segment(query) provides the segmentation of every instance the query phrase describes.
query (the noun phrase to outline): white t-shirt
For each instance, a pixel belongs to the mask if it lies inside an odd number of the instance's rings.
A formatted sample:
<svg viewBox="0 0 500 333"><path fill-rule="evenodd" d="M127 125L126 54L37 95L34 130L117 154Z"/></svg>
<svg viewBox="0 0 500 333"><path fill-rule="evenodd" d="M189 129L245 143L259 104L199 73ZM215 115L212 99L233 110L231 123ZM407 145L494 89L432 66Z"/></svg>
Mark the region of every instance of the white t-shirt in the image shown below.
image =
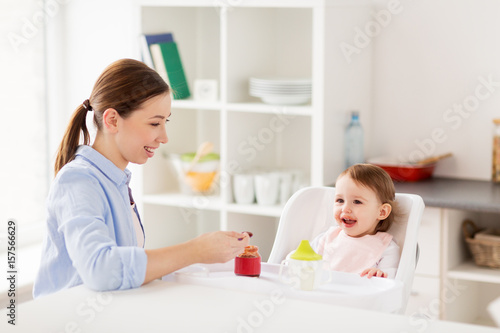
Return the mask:
<svg viewBox="0 0 500 333"><path fill-rule="evenodd" d="M134 222L134 227L137 239L138 245L138 247L144 247L144 232L138 217L135 211L135 204L134 202L131 206L133 222Z"/></svg>

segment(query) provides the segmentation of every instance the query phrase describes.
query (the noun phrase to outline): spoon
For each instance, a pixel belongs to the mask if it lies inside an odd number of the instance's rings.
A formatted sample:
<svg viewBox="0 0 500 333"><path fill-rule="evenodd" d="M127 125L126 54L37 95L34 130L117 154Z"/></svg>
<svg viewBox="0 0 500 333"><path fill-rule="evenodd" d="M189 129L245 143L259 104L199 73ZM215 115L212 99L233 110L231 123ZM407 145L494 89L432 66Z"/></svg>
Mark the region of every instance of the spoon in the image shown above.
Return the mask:
<svg viewBox="0 0 500 333"><path fill-rule="evenodd" d="M194 166L198 163L201 158L212 152L213 148L213 144L210 142L203 142L198 148L194 157L190 164L185 172L188 173L191 171Z"/></svg>
<svg viewBox="0 0 500 333"><path fill-rule="evenodd" d="M433 156L420 160L416 162L417 165L421 165L433 163L445 158L453 156L452 155L452 153L447 153L441 155Z"/></svg>

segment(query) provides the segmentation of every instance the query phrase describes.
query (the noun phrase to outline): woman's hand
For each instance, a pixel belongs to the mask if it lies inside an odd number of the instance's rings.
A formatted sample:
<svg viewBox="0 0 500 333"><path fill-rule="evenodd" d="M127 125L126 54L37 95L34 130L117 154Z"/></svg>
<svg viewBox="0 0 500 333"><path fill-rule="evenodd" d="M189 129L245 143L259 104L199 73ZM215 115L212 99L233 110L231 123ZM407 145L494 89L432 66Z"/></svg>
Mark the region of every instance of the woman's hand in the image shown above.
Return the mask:
<svg viewBox="0 0 500 333"><path fill-rule="evenodd" d="M385 278L387 277L387 273L384 272L379 269L375 268L367 268L369 269L365 269L360 275L362 277L366 275L369 278L373 277L373 276Z"/></svg>
<svg viewBox="0 0 500 333"><path fill-rule="evenodd" d="M247 232L240 233L231 231L218 231L207 233L183 243L156 249L149 249L145 250L147 257L146 275L144 280L144 284L185 267L197 263L224 263L234 258L239 254L244 252L244 248L248 245L250 236Z"/></svg>
<svg viewBox="0 0 500 333"><path fill-rule="evenodd" d="M217 231L204 234L201 235L192 240L196 250L197 258L196 262L203 263L224 263L234 258L239 254L244 252L244 249L249 243L250 234L246 232L240 233L232 231Z"/></svg>

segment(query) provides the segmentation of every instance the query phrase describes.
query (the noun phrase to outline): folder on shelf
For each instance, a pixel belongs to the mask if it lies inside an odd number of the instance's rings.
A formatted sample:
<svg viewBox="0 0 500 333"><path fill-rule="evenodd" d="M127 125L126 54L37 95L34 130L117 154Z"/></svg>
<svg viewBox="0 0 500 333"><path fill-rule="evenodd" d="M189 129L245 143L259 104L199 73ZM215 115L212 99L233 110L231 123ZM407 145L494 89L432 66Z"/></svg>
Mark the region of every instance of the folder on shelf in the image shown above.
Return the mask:
<svg viewBox="0 0 500 333"><path fill-rule="evenodd" d="M157 71L171 87L174 99L182 99L190 97L190 92L189 88L180 57L176 42L163 42L161 43L151 44L150 48L154 66Z"/></svg>
<svg viewBox="0 0 500 333"><path fill-rule="evenodd" d="M150 49L150 45L159 43L170 42L174 41L172 33L162 33L158 34L142 34L140 37L140 41L141 53L143 62L149 66L149 67L154 68L154 65Z"/></svg>

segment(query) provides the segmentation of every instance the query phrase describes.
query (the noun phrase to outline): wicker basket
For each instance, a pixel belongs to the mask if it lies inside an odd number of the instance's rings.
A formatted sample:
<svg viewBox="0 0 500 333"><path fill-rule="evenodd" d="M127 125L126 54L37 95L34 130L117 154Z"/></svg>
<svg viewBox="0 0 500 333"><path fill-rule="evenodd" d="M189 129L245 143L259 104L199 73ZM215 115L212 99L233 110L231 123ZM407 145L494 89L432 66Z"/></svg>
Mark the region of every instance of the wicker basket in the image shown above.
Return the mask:
<svg viewBox="0 0 500 333"><path fill-rule="evenodd" d="M486 230L479 229L473 221L469 220L465 220L462 224L462 228L465 240L477 266L484 266L492 268L500 268L500 236L500 232L497 230Z"/></svg>

